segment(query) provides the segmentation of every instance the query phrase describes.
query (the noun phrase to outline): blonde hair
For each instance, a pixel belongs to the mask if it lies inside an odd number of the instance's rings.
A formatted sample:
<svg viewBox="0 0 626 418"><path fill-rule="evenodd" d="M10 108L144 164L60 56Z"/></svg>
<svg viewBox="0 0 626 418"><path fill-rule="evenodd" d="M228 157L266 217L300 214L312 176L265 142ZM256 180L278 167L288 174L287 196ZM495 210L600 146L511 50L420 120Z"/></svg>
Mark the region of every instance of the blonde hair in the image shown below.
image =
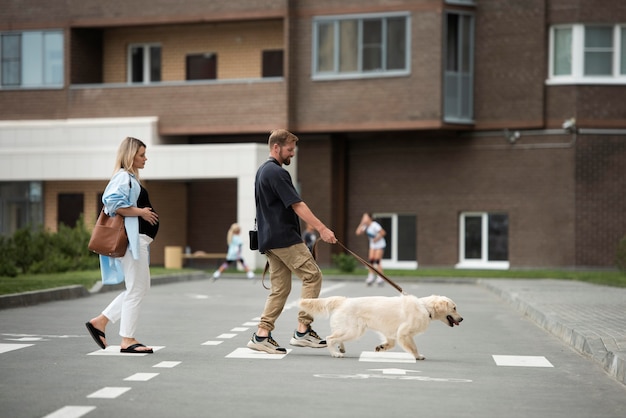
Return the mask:
<svg viewBox="0 0 626 418"><path fill-rule="evenodd" d="M232 241L233 235L234 235L240 232L240 227L238 223L233 223L230 227L227 234L227 244L230 245Z"/></svg>
<svg viewBox="0 0 626 418"><path fill-rule="evenodd" d="M138 139L131 137L126 137L119 146L115 163L114 174L121 168L133 174L138 181L139 179L139 170L136 170L133 166L134 159L140 148L142 147L147 148L144 142Z"/></svg>
<svg viewBox="0 0 626 418"><path fill-rule="evenodd" d="M276 144L280 146L285 146L289 142L294 142L294 143L298 141L298 137L292 133L284 129L278 129L271 131L270 136L268 142L270 149Z"/></svg>

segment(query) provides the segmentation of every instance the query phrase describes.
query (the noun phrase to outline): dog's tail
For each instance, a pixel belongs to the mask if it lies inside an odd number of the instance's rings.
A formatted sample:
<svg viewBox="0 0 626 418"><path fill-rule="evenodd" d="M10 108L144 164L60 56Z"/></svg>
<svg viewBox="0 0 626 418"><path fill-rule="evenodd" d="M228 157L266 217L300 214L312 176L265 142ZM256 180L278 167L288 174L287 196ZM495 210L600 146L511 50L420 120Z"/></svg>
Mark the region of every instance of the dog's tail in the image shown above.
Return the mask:
<svg viewBox="0 0 626 418"><path fill-rule="evenodd" d="M318 298L300 299L299 304L300 308L307 313L315 317L320 315L328 317L331 313L333 311L343 304L347 297L341 296L334 296L332 297L322 298Z"/></svg>

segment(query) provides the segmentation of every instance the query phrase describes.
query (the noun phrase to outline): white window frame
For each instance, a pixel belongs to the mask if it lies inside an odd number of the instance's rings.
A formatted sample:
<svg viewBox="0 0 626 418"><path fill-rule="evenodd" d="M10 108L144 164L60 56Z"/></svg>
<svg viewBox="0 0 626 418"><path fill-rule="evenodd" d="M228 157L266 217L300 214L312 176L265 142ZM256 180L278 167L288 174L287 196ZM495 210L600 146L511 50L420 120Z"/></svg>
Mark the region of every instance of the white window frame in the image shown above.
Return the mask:
<svg viewBox="0 0 626 418"><path fill-rule="evenodd" d="M549 39L549 69L548 78L545 83L549 85L580 84L595 85L615 85L626 84L626 74L620 74L621 50L622 50L621 39L621 35L622 31L626 31L626 25L622 24L612 25L613 31L613 49L612 74L604 76L586 76L584 72L585 38L585 27L611 27L611 25L603 25L595 24L591 25L575 24L569 24L567 25L555 25L550 28ZM571 74L563 75L554 75L555 29L568 28L572 30L572 42L571 51L572 63Z"/></svg>
<svg viewBox="0 0 626 418"><path fill-rule="evenodd" d="M312 55L311 72L313 80L330 80L345 79L390 77L405 76L411 73L411 16L409 12L396 12L394 13L358 14L314 17L312 23ZM339 39L336 35L334 38L334 70L326 72L318 72L317 68L318 64L318 25L324 23L332 23L335 27L335 33L338 33L339 22L346 20L353 20L357 21L360 29L363 20L378 19L396 18L399 17L404 17L406 22L405 33L405 43L406 47L405 56L405 68L401 69L370 71L357 70L352 72L341 72L338 70L339 60ZM386 32L383 31L383 61L386 51ZM359 48L358 55L358 66L361 67L361 60L362 48ZM359 46L361 41L361 31L359 28Z"/></svg>
<svg viewBox="0 0 626 418"><path fill-rule="evenodd" d="M377 213L373 214L374 219L381 218L391 218L391 229L385 238L387 242L387 245L391 247L391 258L383 258L382 263L383 272L385 268L402 269L410 270L418 268L418 261L398 260L398 235L399 237L398 228L398 213ZM394 242L390 242L390 236L393 241Z"/></svg>
<svg viewBox="0 0 626 418"><path fill-rule="evenodd" d="M58 89L64 87L65 52L65 36L63 30L54 29L56 30L32 31L24 31L0 32L0 35L20 35L22 36L19 66L20 76L20 84L16 85L3 85L1 79L0 82L0 89ZM46 35L53 35L60 36L60 50L51 49L49 42L50 38ZM32 48L32 45L24 43L24 35L28 35L33 39L37 41L38 48ZM58 82L54 81L54 74L57 74ZM41 39L32 38L34 36L39 36ZM0 78L2 77L2 71L0 71ZM0 49L2 45L0 41Z"/></svg>
<svg viewBox="0 0 626 418"><path fill-rule="evenodd" d="M510 261L492 261L488 260L488 250L489 236L488 225L489 227L488 218L490 213L486 212L464 212L459 215L459 263L454 267L458 269L479 269L502 270L508 270L510 267ZM481 225L482 242L481 245L481 259L464 259L465 249L465 218L468 217L475 217L480 216L482 220Z"/></svg>
<svg viewBox="0 0 626 418"><path fill-rule="evenodd" d="M149 84L161 81L151 81L151 68L150 47L157 47L161 48L161 60L162 58L162 47L160 43L135 43L128 45L127 56L127 82L130 84ZM133 70L132 53L133 48L143 48L143 82L133 82L132 79ZM160 62L162 72L162 61L161 64Z"/></svg>

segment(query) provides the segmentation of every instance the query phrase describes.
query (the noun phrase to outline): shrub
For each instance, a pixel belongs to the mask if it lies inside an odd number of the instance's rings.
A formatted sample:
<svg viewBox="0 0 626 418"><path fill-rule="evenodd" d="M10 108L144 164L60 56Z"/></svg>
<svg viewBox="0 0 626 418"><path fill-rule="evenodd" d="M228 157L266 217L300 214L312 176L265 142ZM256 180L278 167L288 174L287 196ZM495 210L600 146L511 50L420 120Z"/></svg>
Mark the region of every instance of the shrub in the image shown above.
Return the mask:
<svg viewBox="0 0 626 418"><path fill-rule="evenodd" d="M17 276L19 271L15 262L15 251L12 239L0 236L0 276L13 277Z"/></svg>
<svg viewBox="0 0 626 418"><path fill-rule="evenodd" d="M41 227L35 229L25 228L16 231L12 238L0 241L0 251L11 255L3 254L0 259L0 276L14 276L20 273L24 274L53 273L72 271L98 269L99 260L97 255L89 251L87 247L90 237L90 232L86 229L82 215L73 229L61 223L58 232L54 233L45 230ZM4 258L8 258L10 262L5 263Z"/></svg>
<svg viewBox="0 0 626 418"><path fill-rule="evenodd" d="M356 267L357 263L356 259L352 256L348 254L344 253L334 254L332 257L333 261L340 271L350 273L354 271Z"/></svg>

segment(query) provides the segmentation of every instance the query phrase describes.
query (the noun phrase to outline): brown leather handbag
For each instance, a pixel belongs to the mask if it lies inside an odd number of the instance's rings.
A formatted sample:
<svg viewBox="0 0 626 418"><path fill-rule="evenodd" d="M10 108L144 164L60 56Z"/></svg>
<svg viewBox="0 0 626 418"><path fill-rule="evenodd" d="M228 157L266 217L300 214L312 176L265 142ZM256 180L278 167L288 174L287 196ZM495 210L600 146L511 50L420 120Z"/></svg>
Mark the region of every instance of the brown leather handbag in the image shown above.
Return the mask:
<svg viewBox="0 0 626 418"><path fill-rule="evenodd" d="M88 248L89 250L101 255L112 257L123 257L126 252L128 244L128 239L124 224L124 217L118 214L114 216L108 216L102 209L93 229Z"/></svg>

